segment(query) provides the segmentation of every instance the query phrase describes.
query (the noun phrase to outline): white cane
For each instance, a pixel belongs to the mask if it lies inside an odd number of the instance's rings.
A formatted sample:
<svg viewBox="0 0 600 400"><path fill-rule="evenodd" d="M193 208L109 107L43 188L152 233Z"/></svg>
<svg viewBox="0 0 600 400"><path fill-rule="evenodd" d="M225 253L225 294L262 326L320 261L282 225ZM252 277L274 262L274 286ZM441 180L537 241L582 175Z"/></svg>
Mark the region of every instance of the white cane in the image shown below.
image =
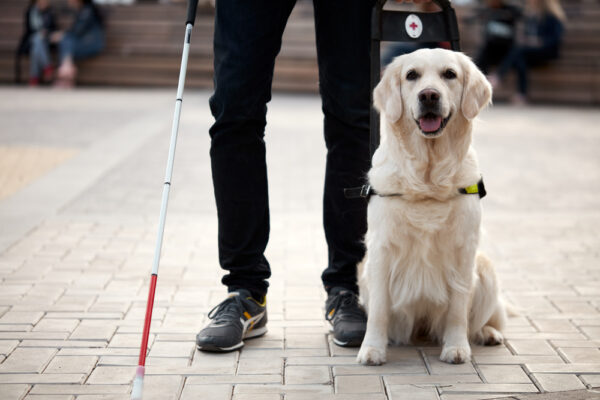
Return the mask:
<svg viewBox="0 0 600 400"><path fill-rule="evenodd" d="M198 0L188 0L188 8L183 51L180 69L170 143L160 211L158 232L157 236L151 275L149 291L146 308L142 339L140 348L138 365L133 383L131 395L131 400L141 400L143 393L143 383L147 350L156 286L163 239L169 195L180 117L189 51L192 30L195 20Z"/></svg>

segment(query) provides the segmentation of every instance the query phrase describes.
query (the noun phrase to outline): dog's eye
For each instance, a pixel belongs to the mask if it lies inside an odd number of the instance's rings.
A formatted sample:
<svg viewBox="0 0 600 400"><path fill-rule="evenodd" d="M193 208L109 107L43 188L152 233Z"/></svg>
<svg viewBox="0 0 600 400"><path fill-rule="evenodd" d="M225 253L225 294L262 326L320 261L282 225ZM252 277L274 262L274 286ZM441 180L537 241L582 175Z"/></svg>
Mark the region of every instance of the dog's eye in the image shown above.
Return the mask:
<svg viewBox="0 0 600 400"><path fill-rule="evenodd" d="M456 72L450 69L447 69L447 70L442 73L444 74L442 74L445 79L450 79L448 80L454 79L457 77Z"/></svg>
<svg viewBox="0 0 600 400"><path fill-rule="evenodd" d="M415 80L419 78L419 74L414 70L411 70L407 73L406 78L406 79L410 81Z"/></svg>

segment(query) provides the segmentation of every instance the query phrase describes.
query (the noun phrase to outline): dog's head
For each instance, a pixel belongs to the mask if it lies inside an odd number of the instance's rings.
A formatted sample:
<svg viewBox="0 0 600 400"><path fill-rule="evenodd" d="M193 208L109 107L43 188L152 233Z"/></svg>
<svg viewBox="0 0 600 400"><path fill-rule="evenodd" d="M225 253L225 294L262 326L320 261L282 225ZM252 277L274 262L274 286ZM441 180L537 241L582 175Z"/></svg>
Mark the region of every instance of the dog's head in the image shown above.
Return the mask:
<svg viewBox="0 0 600 400"><path fill-rule="evenodd" d="M484 76L469 58L463 54L442 49L422 49L409 54L397 57L387 68L381 80L374 92L374 105L392 125L402 119L426 138L436 138L442 135L446 126L454 118L463 118L469 121L475 118L482 109L490 103L492 92L491 86Z"/></svg>

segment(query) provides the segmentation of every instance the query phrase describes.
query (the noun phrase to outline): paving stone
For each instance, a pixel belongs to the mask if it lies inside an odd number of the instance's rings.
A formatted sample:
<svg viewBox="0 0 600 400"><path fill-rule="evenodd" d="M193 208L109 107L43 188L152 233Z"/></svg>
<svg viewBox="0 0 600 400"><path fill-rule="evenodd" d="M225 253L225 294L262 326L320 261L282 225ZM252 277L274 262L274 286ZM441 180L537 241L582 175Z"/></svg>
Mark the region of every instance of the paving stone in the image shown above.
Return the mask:
<svg viewBox="0 0 600 400"><path fill-rule="evenodd" d="M557 355L551 356L478 356L474 357L475 362L480 365L487 364L519 364L552 363L564 363L561 357Z"/></svg>
<svg viewBox="0 0 600 400"><path fill-rule="evenodd" d="M210 366L216 366L235 367L238 361L238 357L242 358L240 356L240 352L220 353L216 353L196 351L193 354L193 360L191 365L194 366L200 365L203 366L209 365ZM279 359L279 355L274 357L265 357L261 359L267 361Z"/></svg>
<svg viewBox="0 0 600 400"><path fill-rule="evenodd" d="M239 361L237 373L238 375L251 374L277 374L281 375L283 371L283 360L279 358L269 359L254 359L250 358L248 359L244 359Z"/></svg>
<svg viewBox="0 0 600 400"><path fill-rule="evenodd" d="M5 313L0 319L0 324L29 324L34 325L44 316L44 312L36 312L12 311L12 310Z"/></svg>
<svg viewBox="0 0 600 400"><path fill-rule="evenodd" d="M286 366L295 365L352 365L356 365L356 357L316 357L288 357L286 360Z"/></svg>
<svg viewBox="0 0 600 400"><path fill-rule="evenodd" d="M319 334L306 334L302 335L296 334L291 334L287 333L285 341L286 349L301 348L301 349L308 348L322 348L327 346L327 343L325 335Z"/></svg>
<svg viewBox="0 0 600 400"><path fill-rule="evenodd" d="M96 365L101 366L129 366L133 367L138 365L139 356L102 356ZM146 366L158 366L181 367L185 367L189 365L189 359L185 358L161 357L146 357Z"/></svg>
<svg viewBox="0 0 600 400"><path fill-rule="evenodd" d="M76 384L35 384L29 394L42 395L67 394L78 395L116 395L129 393L131 388L127 385L116 385L108 384L104 385Z"/></svg>
<svg viewBox="0 0 600 400"><path fill-rule="evenodd" d="M512 339L508 341L508 345L519 355L556 355L555 350L549 345L547 341L541 340L516 340Z"/></svg>
<svg viewBox="0 0 600 400"><path fill-rule="evenodd" d="M2 386L2 390L1 394L3 400L21 400L29 390L30 386L26 385L18 384L7 384Z"/></svg>
<svg viewBox="0 0 600 400"><path fill-rule="evenodd" d="M26 400L74 400L75 398L74 396L68 395L28 395L23 399Z"/></svg>
<svg viewBox="0 0 600 400"><path fill-rule="evenodd" d="M257 358L265 358L280 357L284 358L291 357L315 357L328 356L328 352L326 348L314 349L288 349L284 350L278 349L262 349L244 348L240 355L240 359Z"/></svg>
<svg viewBox="0 0 600 400"><path fill-rule="evenodd" d="M116 330L116 326L104 324L93 323L90 321L88 322L82 322L72 333L69 339L74 340L103 340L109 342Z"/></svg>
<svg viewBox="0 0 600 400"><path fill-rule="evenodd" d="M439 400L438 393L435 387L420 387L412 385L390 385L388 388L388 393L391 400L398 400L410 398L416 400Z"/></svg>
<svg viewBox="0 0 600 400"><path fill-rule="evenodd" d="M519 365L483 365L479 367L487 383L531 383L531 381L527 375Z"/></svg>
<svg viewBox="0 0 600 400"><path fill-rule="evenodd" d="M18 346L19 342L20 341L14 340L0 340L0 354L4 355L8 355L9 354Z"/></svg>
<svg viewBox="0 0 600 400"><path fill-rule="evenodd" d="M15 325L1 325L0 329L5 332L27 332L32 330L33 325L27 324L19 324Z"/></svg>
<svg viewBox="0 0 600 400"><path fill-rule="evenodd" d="M473 357L486 356L511 356L512 354L508 348L504 345L490 346L484 346L472 345L471 348Z"/></svg>
<svg viewBox="0 0 600 400"><path fill-rule="evenodd" d="M195 350L195 342L155 342L152 346L149 356L160 357L190 357Z"/></svg>
<svg viewBox="0 0 600 400"><path fill-rule="evenodd" d="M16 339L20 340L29 339L56 340L57 339L63 340L68 337L68 332L33 332L0 332L0 340L9 339Z"/></svg>
<svg viewBox="0 0 600 400"><path fill-rule="evenodd" d="M426 350L429 367L432 374L472 374L476 372L472 364L468 362L461 364L449 364L440 360L439 359L440 352L438 349L432 350Z"/></svg>
<svg viewBox="0 0 600 400"><path fill-rule="evenodd" d="M513 395L500 393L492 393L484 394L480 393L476 394L466 394L460 393L462 394L442 394L440 397L441 400L477 400L498 399L505 398L514 399Z"/></svg>
<svg viewBox="0 0 600 400"><path fill-rule="evenodd" d="M141 341L141 334L115 334L109 342L108 347L120 347L139 348ZM149 339L149 347L153 343L155 336L154 334L150 334Z"/></svg>
<svg viewBox="0 0 600 400"><path fill-rule="evenodd" d="M287 396L298 393L305 394L328 394L333 393L333 385L297 384L274 385L268 384L239 384L234 387L234 396L238 394L274 394L279 393L284 394Z"/></svg>
<svg viewBox="0 0 600 400"><path fill-rule="evenodd" d="M113 356L117 357L124 356L130 356L135 357L139 355L139 349L131 348L72 348L64 348L59 351L58 356L87 356L91 355L98 356Z"/></svg>
<svg viewBox="0 0 600 400"><path fill-rule="evenodd" d="M406 361L399 361L389 362L380 366L367 366L355 364L354 366L334 366L333 368L334 376L343 375L365 375L380 374L384 375L395 374L423 374L427 372L423 362L418 363L410 360Z"/></svg>
<svg viewBox="0 0 600 400"><path fill-rule="evenodd" d="M203 398L214 400L229 400L232 398L232 394L233 390L232 385L225 384L225 385L208 384L206 385L187 385L185 386L181 395L180 400L195 400Z"/></svg>
<svg viewBox="0 0 600 400"><path fill-rule="evenodd" d="M391 375L382 377L387 385L415 385L424 386L443 385L459 383L481 383L482 381L478 374L458 374L456 375Z"/></svg>
<svg viewBox="0 0 600 400"><path fill-rule="evenodd" d="M362 393L356 394L326 394L304 393L289 393L285 395L285 400L389 400L385 394L378 394L372 393L366 394ZM237 399L234 394L234 400L238 400ZM261 400L259 397L255 400Z"/></svg>
<svg viewBox="0 0 600 400"><path fill-rule="evenodd" d="M188 376L193 375L231 375L235 374L235 366L223 365L219 366L198 364L193 366L185 367L174 367L162 365L147 366L146 371L146 375L184 375Z"/></svg>
<svg viewBox="0 0 600 400"><path fill-rule="evenodd" d="M224 384L244 384L248 383L255 384L281 384L283 380L281 374L242 375L210 375L202 374L200 375L188 376L186 380L186 385Z"/></svg>
<svg viewBox="0 0 600 400"><path fill-rule="evenodd" d="M337 376L335 379L335 393L383 393L383 387L381 377L377 376Z"/></svg>
<svg viewBox="0 0 600 400"><path fill-rule="evenodd" d="M467 392L482 393L537 393L538 391L534 384L476 384L464 383L447 386L440 387L441 394L457 392L462 392L469 393Z"/></svg>
<svg viewBox="0 0 600 400"><path fill-rule="evenodd" d="M585 387L581 381L576 375L566 374L535 374L533 375L540 384L545 391L552 392L575 390L585 389Z"/></svg>
<svg viewBox="0 0 600 400"><path fill-rule="evenodd" d="M285 366L285 381L287 385L306 384L329 384L331 380L329 368L325 366Z"/></svg>
<svg viewBox="0 0 600 400"><path fill-rule="evenodd" d="M594 327L581 327L581 329L590 339L595 340L600 340L600 327L592 326Z"/></svg>
<svg viewBox="0 0 600 400"><path fill-rule="evenodd" d="M557 373L576 374L597 373L600 369L600 363L590 364L572 363L570 364L526 364L526 367L529 372L536 373Z"/></svg>
<svg viewBox="0 0 600 400"><path fill-rule="evenodd" d="M9 373L5 374L0 374L0 384L18 384L22 383L31 384L45 384L49 383L56 384L82 384L86 376L81 374L51 374Z"/></svg>
<svg viewBox="0 0 600 400"><path fill-rule="evenodd" d="M63 319L100 320L120 320L124 314L121 313L111 313L107 312L103 313L97 312L47 312L45 318L51 319Z"/></svg>
<svg viewBox="0 0 600 400"><path fill-rule="evenodd" d="M560 332L577 332L577 328L567 320L545 319L535 319L531 322L537 327L539 331Z"/></svg>
<svg viewBox="0 0 600 400"><path fill-rule="evenodd" d="M264 394L238 394L233 396L231 400L281 400L281 395L277 394L266 394L262 393Z"/></svg>
<svg viewBox="0 0 600 400"><path fill-rule="evenodd" d="M89 341L67 340L24 340L20 343L20 347L27 347L38 348L42 347L53 348L63 348L74 347L87 348L102 347L106 347L107 342L103 341Z"/></svg>
<svg viewBox="0 0 600 400"><path fill-rule="evenodd" d="M600 349L596 348L569 348L565 347L559 349L560 353L567 358L568 361L572 363L593 363L600 364Z"/></svg>
<svg viewBox="0 0 600 400"><path fill-rule="evenodd" d="M58 356L53 358L49 365L45 368L44 373L79 373L89 375L96 364L98 358L94 356Z"/></svg>
<svg viewBox="0 0 600 400"><path fill-rule="evenodd" d="M179 399L182 390L183 378L179 376L146 376L144 379L144 400L175 400Z"/></svg>
<svg viewBox="0 0 600 400"><path fill-rule="evenodd" d="M584 383L589 386L595 388L600 387L600 374L598 375L582 375L580 376Z"/></svg>
<svg viewBox="0 0 600 400"><path fill-rule="evenodd" d="M56 354L57 350L53 348L51 349L38 349L17 348L10 355L0 366L0 373L37 373L41 372L48 363L52 357Z"/></svg>
<svg viewBox="0 0 600 400"><path fill-rule="evenodd" d="M127 384L131 383L135 373L135 369L131 367L96 367L90 376L86 383L91 385L110 384Z"/></svg>

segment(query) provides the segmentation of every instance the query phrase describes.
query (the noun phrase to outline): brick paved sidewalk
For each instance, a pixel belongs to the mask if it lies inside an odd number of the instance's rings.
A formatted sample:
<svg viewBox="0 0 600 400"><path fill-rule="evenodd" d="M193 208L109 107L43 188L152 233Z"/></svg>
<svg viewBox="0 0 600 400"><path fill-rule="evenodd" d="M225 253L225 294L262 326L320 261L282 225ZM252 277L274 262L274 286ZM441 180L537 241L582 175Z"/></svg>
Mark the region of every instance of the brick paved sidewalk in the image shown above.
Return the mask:
<svg viewBox="0 0 600 400"><path fill-rule="evenodd" d="M321 199L325 154L318 97L275 96L270 108L267 142L273 229L268 254L274 271L269 294L269 333L262 338L248 341L244 350L220 356L195 352L193 340L211 307L223 298L216 252L216 217L210 177L207 92L187 92L184 106L148 360L145 399L232 399L241 400L357 399L466 400L504 397L523 398L538 392L583 391L562 398L596 398L600 380L600 115L597 109L493 107L477 125L476 145L490 195L484 200L485 248L497 264L506 297L522 309L522 316L510 319L505 346L473 348L474 361L460 366L438 362L439 346L427 345L391 348L386 366L366 367L355 364L356 350L339 348L331 342L322 309L325 297L318 278L327 260L321 223ZM174 91L85 90L66 92L5 89L0 89L0 146L3 154L31 149L58 155L0 201L0 399L128 400L138 351L165 164ZM0 179L8 187L13 170L2 169ZM26 162L16 173L40 166Z"/></svg>

